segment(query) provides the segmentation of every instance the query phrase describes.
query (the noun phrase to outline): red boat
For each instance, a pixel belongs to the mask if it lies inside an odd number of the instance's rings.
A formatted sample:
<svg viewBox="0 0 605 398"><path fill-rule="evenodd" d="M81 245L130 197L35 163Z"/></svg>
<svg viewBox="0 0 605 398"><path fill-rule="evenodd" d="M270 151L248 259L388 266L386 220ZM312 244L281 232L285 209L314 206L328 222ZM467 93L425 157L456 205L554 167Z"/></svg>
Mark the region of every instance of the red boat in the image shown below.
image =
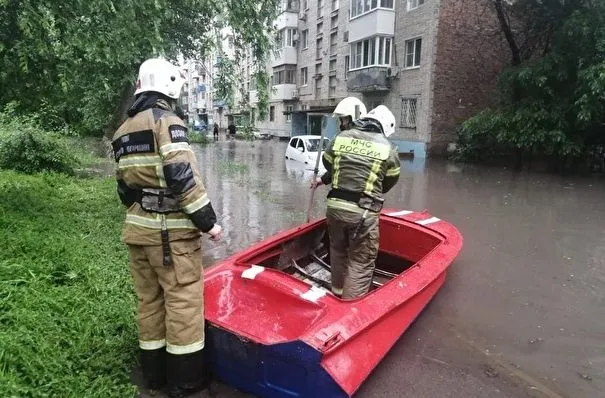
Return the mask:
<svg viewBox="0 0 605 398"><path fill-rule="evenodd" d="M429 302L445 281L447 269L462 248L463 238L454 226L425 212L383 210L380 216L380 249L371 291L363 297L349 301L341 300L330 292L329 242L324 219L283 232L235 255L205 272L205 317L207 321L207 343L210 365L217 378L240 390L264 397L351 397L363 382Z"/></svg>

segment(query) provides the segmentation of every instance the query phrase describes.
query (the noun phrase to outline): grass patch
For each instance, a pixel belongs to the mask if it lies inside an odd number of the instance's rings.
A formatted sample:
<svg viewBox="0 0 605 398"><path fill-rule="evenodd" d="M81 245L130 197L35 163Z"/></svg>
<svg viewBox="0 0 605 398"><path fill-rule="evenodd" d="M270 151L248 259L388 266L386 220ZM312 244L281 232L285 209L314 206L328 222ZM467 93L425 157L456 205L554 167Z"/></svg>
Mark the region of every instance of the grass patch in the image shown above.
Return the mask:
<svg viewBox="0 0 605 398"><path fill-rule="evenodd" d="M201 132L195 131L190 129L188 133L188 139L190 143L194 143L204 145L206 145L212 142L212 141L208 136L206 132Z"/></svg>
<svg viewBox="0 0 605 398"><path fill-rule="evenodd" d="M0 253L0 397L82 397L135 396L136 388L129 382L136 351L135 299L127 263L126 249L119 240L123 211L115 193L114 178L79 179L60 174L44 174L26 175L11 171L0 171L0 239L2 246Z"/></svg>

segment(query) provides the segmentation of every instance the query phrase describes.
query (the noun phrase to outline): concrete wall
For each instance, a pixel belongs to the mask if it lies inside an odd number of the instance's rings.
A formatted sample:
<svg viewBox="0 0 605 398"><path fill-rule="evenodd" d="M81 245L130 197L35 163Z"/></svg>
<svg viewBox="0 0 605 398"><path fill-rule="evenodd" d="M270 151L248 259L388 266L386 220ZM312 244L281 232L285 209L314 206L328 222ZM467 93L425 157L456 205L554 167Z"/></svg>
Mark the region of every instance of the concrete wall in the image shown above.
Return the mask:
<svg viewBox="0 0 605 398"><path fill-rule="evenodd" d="M430 152L438 154L444 152L448 142L456 140L455 129L458 124L483 109L496 103L498 98L496 89L497 77L509 60L509 50L500 33L497 18L489 1L483 0L442 0L439 15L438 36L432 89L433 93L431 120Z"/></svg>

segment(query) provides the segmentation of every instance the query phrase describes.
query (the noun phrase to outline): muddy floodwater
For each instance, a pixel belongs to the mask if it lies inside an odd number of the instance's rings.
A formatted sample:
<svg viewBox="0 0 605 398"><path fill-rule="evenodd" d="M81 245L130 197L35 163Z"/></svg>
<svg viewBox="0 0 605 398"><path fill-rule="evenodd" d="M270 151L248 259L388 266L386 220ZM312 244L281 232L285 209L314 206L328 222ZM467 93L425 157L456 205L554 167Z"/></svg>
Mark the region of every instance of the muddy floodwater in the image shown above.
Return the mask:
<svg viewBox="0 0 605 398"><path fill-rule="evenodd" d="M605 397L605 177L568 177L534 173L515 173L507 169L456 165L442 161L402 160L402 175L398 184L386 197L387 207L418 211L425 210L456 225L464 236L464 249L450 269L445 285L416 322L385 358L356 395L363 397ZM310 193L311 167L285 160L286 141L232 142L221 141L204 147L196 147L201 171L220 221L226 232L222 243L206 242L204 258L206 266L277 232L304 222ZM313 211L313 218L322 217L325 210L327 188L317 190ZM218 396L245 397L222 386Z"/></svg>

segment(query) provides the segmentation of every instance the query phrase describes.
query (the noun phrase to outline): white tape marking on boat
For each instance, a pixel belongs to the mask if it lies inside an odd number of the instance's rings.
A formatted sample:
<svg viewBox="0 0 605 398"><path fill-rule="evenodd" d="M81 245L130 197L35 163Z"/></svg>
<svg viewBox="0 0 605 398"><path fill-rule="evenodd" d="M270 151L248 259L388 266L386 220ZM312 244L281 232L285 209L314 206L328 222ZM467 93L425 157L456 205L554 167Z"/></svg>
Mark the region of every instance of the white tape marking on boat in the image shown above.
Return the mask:
<svg viewBox="0 0 605 398"><path fill-rule="evenodd" d="M242 272L242 278L249 279L255 279L256 276L264 271L265 269L264 267L255 265L252 265L250 268Z"/></svg>
<svg viewBox="0 0 605 398"><path fill-rule="evenodd" d="M408 215L414 213L413 211L405 210L402 211L394 212L386 214L389 216L394 216L392 217L399 216L403 216Z"/></svg>
<svg viewBox="0 0 605 398"><path fill-rule="evenodd" d="M417 221L417 224L423 225L427 225L440 221L440 219L436 217L431 217L431 218L423 220L421 220Z"/></svg>
<svg viewBox="0 0 605 398"><path fill-rule="evenodd" d="M312 286L308 291L301 295L302 298L309 301L315 302L320 298L326 295L326 290Z"/></svg>

